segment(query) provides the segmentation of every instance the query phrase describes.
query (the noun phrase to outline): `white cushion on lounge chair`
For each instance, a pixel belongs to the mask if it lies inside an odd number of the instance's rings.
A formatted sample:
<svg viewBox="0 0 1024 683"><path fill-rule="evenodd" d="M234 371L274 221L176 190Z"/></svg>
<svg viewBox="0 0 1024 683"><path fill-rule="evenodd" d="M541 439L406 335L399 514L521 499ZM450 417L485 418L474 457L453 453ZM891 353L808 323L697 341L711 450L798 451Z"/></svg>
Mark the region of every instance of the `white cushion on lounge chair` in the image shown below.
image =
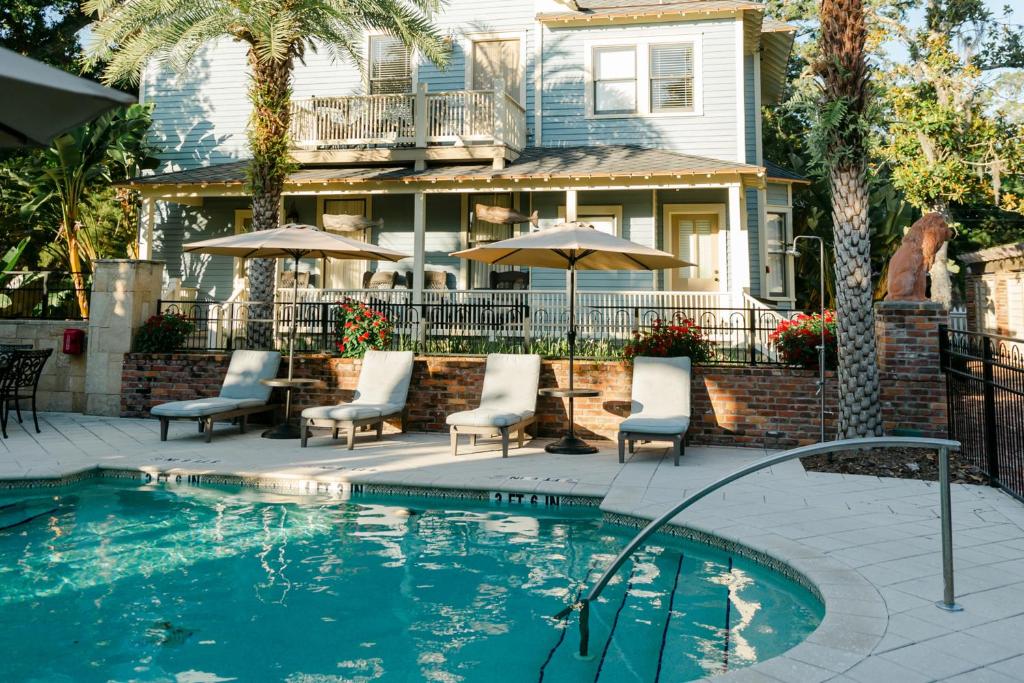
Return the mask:
<svg viewBox="0 0 1024 683"><path fill-rule="evenodd" d="M393 404L352 403L333 406L322 406L308 408L302 411L302 417L308 419L323 419L341 421L353 421L376 417L384 417L402 412L402 406Z"/></svg>
<svg viewBox="0 0 1024 683"><path fill-rule="evenodd" d="M538 392L541 358L535 354L487 354L484 379L479 409L492 411L497 414L515 413L528 417L535 411Z"/></svg>
<svg viewBox="0 0 1024 683"><path fill-rule="evenodd" d="M446 418L447 425L462 426L485 427L491 426L498 427L510 426L530 417L533 415L533 411L513 412L506 412L485 408L453 413Z"/></svg>
<svg viewBox="0 0 1024 683"><path fill-rule="evenodd" d="M358 385L352 403L405 405L411 380L414 359L411 351L399 352L368 350L363 358Z"/></svg>
<svg viewBox="0 0 1024 683"><path fill-rule="evenodd" d="M164 403L153 407L150 411L153 415L168 417L202 417L230 411L239 408L265 404L266 400L252 399L237 400L218 397L206 398Z"/></svg>
<svg viewBox="0 0 1024 683"><path fill-rule="evenodd" d="M688 429L690 410L690 359L686 357L659 358L651 357L636 357L634 361L630 417L620 424L619 431L631 431L664 434L681 434Z"/></svg>
<svg viewBox="0 0 1024 683"><path fill-rule="evenodd" d="M619 426L619 432L629 432L672 435L686 432L689 424L689 417L683 416L674 418L654 418L632 417L625 419Z"/></svg>
<svg viewBox="0 0 1024 683"><path fill-rule="evenodd" d="M236 350L232 354L228 370L219 395L221 398L246 400L253 399L266 404L273 388L260 383L260 380L273 378L277 376L281 358L280 353L273 351Z"/></svg>

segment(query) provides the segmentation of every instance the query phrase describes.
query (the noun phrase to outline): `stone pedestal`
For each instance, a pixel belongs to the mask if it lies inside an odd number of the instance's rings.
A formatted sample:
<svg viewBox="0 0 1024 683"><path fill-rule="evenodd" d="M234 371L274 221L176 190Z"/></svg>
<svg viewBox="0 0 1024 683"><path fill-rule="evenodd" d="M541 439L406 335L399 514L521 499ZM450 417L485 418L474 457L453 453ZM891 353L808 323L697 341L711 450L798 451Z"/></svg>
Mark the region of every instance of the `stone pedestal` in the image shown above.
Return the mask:
<svg viewBox="0 0 1024 683"><path fill-rule="evenodd" d="M88 328L87 349L87 366L85 386L87 395L85 410L88 414L116 416L120 414L121 383L124 355L130 351L135 332L148 318L156 313L163 280L164 263L157 261L121 260L100 260L95 263Z"/></svg>
<svg viewBox="0 0 1024 683"><path fill-rule="evenodd" d="M884 426L887 435L897 429L918 430L925 436L946 438L947 433L947 409L945 380L941 372L939 342L939 325L948 323L948 314L940 304L929 302L878 302L875 307L877 344Z"/></svg>

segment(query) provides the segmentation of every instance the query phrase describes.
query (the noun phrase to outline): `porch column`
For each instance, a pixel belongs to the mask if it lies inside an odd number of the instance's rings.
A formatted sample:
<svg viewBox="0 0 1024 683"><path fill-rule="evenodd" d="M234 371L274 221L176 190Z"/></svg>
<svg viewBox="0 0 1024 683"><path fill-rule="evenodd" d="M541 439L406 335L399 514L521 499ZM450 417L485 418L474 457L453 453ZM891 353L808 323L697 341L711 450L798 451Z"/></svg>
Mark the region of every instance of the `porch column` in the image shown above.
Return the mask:
<svg viewBox="0 0 1024 683"><path fill-rule="evenodd" d="M414 230L413 241L413 302L420 305L423 301L425 254L426 207L426 195L422 192L416 192L413 197L413 226Z"/></svg>
<svg viewBox="0 0 1024 683"><path fill-rule="evenodd" d="M577 218L578 195L576 190L566 190L566 205L565 218L566 222L575 222Z"/></svg>
<svg viewBox="0 0 1024 683"><path fill-rule="evenodd" d="M746 223L746 210L743 189L741 185L733 185L728 188L729 216L728 282L729 290L737 300L744 290L749 290L750 282L748 244L748 233Z"/></svg>
<svg viewBox="0 0 1024 683"><path fill-rule="evenodd" d="M140 222L138 237L138 258L144 260L152 258L155 223L155 200L149 197L145 197L141 199Z"/></svg>

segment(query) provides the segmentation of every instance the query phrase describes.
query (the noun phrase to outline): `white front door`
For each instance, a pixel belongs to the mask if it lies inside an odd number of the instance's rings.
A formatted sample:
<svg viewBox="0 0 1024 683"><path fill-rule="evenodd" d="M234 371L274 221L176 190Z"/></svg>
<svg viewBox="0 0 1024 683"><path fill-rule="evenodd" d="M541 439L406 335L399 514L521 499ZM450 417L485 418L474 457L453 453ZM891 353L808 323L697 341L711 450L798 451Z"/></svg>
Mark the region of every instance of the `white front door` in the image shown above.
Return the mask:
<svg viewBox="0 0 1024 683"><path fill-rule="evenodd" d="M669 281L671 289L679 291L719 291L721 287L720 267L721 239L718 214L673 214L671 221L670 238L670 251L681 259L697 265L675 269L670 272Z"/></svg>
<svg viewBox="0 0 1024 683"><path fill-rule="evenodd" d="M325 270L324 287L328 289L358 289L362 287L363 274L367 268L367 262L363 260L341 259L325 259ZM342 214L368 216L366 199L323 199L322 214L337 215ZM346 238L367 242L372 240L371 230L362 230L337 233ZM323 221L321 220L320 228L323 229Z"/></svg>
<svg viewBox="0 0 1024 683"><path fill-rule="evenodd" d="M238 292L247 289L247 282L246 259L240 258L235 258L233 270L233 291ZM252 228L253 214L252 209L237 209L234 213L234 233L238 234L250 232Z"/></svg>

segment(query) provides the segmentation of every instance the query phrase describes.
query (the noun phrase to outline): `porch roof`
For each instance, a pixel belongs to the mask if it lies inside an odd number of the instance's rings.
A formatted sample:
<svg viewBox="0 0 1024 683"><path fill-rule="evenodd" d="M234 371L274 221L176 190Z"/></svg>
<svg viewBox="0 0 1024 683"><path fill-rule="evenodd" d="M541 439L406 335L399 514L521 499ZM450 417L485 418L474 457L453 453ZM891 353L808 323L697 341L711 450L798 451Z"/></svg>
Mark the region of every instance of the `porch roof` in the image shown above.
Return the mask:
<svg viewBox="0 0 1024 683"><path fill-rule="evenodd" d="M629 145L603 145L597 146L527 148L518 158L503 169L495 169L489 164L438 165L419 170L403 165L370 166L340 166L306 165L291 173L286 181L289 188L316 185L355 184L372 182L398 186L416 183L489 183L495 180L572 180L659 179L667 185L698 176L728 175L763 180L767 171L763 167ZM197 168L134 178L125 183L138 189L195 186L242 186L245 182L248 159Z"/></svg>

